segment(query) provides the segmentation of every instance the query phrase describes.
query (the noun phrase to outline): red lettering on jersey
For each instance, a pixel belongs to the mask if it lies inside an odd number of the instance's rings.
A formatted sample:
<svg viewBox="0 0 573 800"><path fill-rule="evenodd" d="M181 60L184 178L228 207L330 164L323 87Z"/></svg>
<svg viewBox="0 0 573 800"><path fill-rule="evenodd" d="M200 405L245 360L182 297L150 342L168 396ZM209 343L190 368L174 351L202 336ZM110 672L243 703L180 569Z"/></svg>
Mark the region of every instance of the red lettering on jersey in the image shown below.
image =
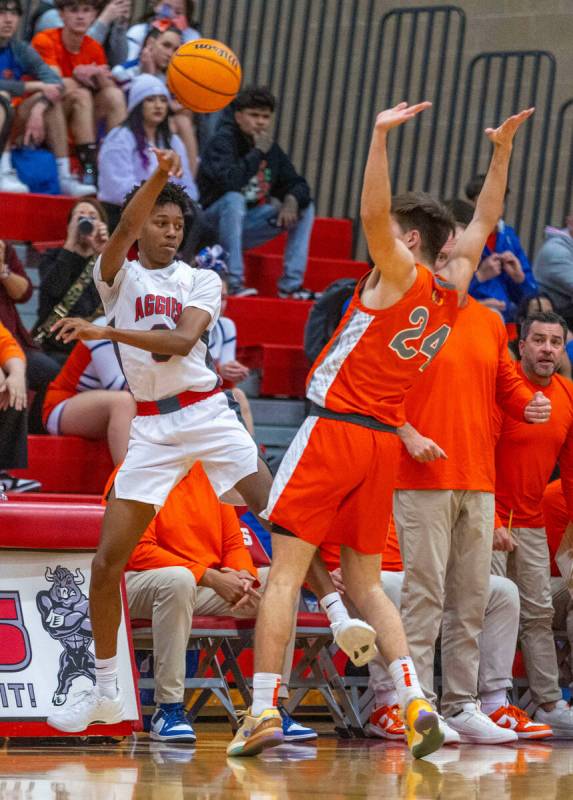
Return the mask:
<svg viewBox="0 0 573 800"><path fill-rule="evenodd" d="M171 316L172 298L167 296L166 300L165 315L167 316Z"/></svg>
<svg viewBox="0 0 573 800"><path fill-rule="evenodd" d="M154 314L155 308L155 296L149 294L145 296L144 300L145 316L150 316Z"/></svg>
<svg viewBox="0 0 573 800"><path fill-rule="evenodd" d="M135 322L139 321L139 320L145 316L144 314L142 301L141 297L137 297L135 303Z"/></svg>
<svg viewBox="0 0 573 800"><path fill-rule="evenodd" d="M172 307L172 311L171 316L174 322L177 322L182 312L182 304L174 300Z"/></svg>
<svg viewBox="0 0 573 800"><path fill-rule="evenodd" d="M159 315L160 314L164 314L166 310L166 298L162 296L156 296L155 305L155 313Z"/></svg>

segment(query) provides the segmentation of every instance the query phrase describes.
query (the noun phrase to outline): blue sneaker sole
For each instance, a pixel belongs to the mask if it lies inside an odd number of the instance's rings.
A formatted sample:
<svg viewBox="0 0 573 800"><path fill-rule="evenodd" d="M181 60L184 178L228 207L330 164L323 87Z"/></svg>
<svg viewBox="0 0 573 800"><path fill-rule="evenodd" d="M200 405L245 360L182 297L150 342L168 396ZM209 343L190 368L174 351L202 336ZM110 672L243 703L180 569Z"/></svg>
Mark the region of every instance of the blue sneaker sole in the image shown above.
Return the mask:
<svg viewBox="0 0 573 800"><path fill-rule="evenodd" d="M162 735L151 731L149 735L151 739L155 741L159 741L165 743L181 743L194 744L196 741L196 736L186 735Z"/></svg>

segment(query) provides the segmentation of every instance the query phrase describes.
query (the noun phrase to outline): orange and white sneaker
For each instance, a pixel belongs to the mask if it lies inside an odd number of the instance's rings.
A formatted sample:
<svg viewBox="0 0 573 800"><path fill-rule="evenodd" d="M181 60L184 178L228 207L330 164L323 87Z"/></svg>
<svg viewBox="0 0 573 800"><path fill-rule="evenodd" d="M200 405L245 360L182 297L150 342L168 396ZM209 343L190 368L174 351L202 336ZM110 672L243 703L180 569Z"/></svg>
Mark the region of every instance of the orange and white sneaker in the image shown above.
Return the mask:
<svg viewBox="0 0 573 800"><path fill-rule="evenodd" d="M544 739L553 735L552 729L549 725L538 722L530 718L526 712L515 706L510 705L506 706L502 706L495 711L489 714L490 719L497 725L502 728L513 730L517 734L519 739Z"/></svg>
<svg viewBox="0 0 573 800"><path fill-rule="evenodd" d="M284 739L281 715L276 708L268 708L257 716L252 716L249 708L243 715L240 726L233 740L227 748L227 756L254 756L266 749L283 743Z"/></svg>
<svg viewBox="0 0 573 800"><path fill-rule="evenodd" d="M391 705L385 705L374 709L370 717L365 731L372 736L393 740L403 740L406 734L406 730L401 716L399 704Z"/></svg>
<svg viewBox="0 0 573 800"><path fill-rule="evenodd" d="M406 734L408 746L415 758L421 758L430 754L439 749L444 744L444 734L441 728L438 714L424 698L415 698L409 702L406 711Z"/></svg>

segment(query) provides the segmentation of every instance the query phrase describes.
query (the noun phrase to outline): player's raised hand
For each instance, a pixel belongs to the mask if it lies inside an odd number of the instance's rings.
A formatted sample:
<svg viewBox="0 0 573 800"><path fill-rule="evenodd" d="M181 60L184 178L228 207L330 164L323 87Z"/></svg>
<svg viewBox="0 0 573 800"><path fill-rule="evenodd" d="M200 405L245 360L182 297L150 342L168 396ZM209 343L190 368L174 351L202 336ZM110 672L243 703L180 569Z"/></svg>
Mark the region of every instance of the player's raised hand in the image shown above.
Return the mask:
<svg viewBox="0 0 573 800"><path fill-rule="evenodd" d="M432 103L428 101L424 101L410 106L407 102L402 102L392 108L384 110L377 115L375 127L378 130L386 131L403 124L414 117L421 112L431 107Z"/></svg>
<svg viewBox="0 0 573 800"><path fill-rule="evenodd" d="M168 176L180 178L183 174L181 159L179 155L172 150L165 150L153 147L151 149L156 156L158 161L158 166L160 170L168 174Z"/></svg>
<svg viewBox="0 0 573 800"><path fill-rule="evenodd" d="M523 110L515 115L509 117L497 128L486 128L485 132L489 140L495 145L510 147L511 146L515 135L520 126L533 114L535 109L533 107Z"/></svg>
<svg viewBox="0 0 573 800"><path fill-rule="evenodd" d="M56 334L55 339L67 343L76 340L95 340L107 338L104 327L95 325L81 318L64 318L56 322L51 328L51 332Z"/></svg>
<svg viewBox="0 0 573 800"><path fill-rule="evenodd" d="M544 395L541 391L537 391L525 408L524 415L526 422L535 424L536 423L543 423L548 421L551 415L551 402L549 398Z"/></svg>

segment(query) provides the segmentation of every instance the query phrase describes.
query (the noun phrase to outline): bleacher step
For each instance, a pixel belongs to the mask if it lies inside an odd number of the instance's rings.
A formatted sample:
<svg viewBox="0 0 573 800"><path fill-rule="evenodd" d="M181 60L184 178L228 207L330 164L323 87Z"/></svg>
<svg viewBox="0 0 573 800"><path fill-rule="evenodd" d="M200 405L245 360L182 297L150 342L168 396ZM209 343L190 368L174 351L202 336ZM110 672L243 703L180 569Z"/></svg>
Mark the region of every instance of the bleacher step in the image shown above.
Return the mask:
<svg viewBox="0 0 573 800"><path fill-rule="evenodd" d="M254 421L256 426L267 426L271 425L280 426L285 426L298 428L302 423L305 417L305 401L293 400L251 399L250 403Z"/></svg>

